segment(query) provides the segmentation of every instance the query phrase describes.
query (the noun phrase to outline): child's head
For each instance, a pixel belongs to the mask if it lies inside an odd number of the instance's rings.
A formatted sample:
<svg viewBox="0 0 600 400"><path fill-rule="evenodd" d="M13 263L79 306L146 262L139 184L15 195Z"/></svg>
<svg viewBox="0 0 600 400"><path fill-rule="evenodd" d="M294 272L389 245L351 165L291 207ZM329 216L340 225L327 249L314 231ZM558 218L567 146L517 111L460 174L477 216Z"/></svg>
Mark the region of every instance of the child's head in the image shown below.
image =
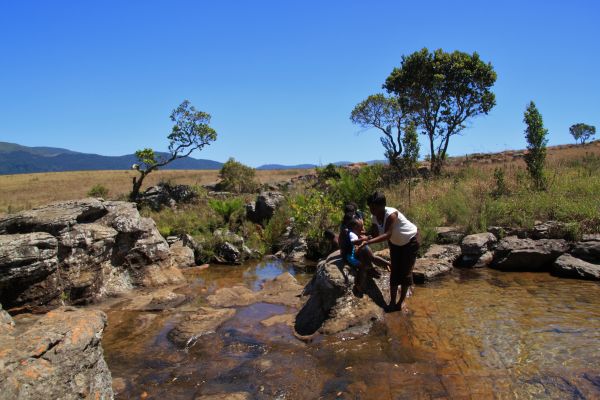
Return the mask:
<svg viewBox="0 0 600 400"><path fill-rule="evenodd" d="M355 214L358 209L358 206L353 202L348 202L344 207L344 213L348 213Z"/></svg>
<svg viewBox="0 0 600 400"><path fill-rule="evenodd" d="M342 220L342 225L347 228L350 228L350 224L353 219L355 219L355 215L354 212L346 212Z"/></svg>
<svg viewBox="0 0 600 400"><path fill-rule="evenodd" d="M357 234L360 234L363 230L363 220L359 218L353 218L350 222L348 226L350 230Z"/></svg>

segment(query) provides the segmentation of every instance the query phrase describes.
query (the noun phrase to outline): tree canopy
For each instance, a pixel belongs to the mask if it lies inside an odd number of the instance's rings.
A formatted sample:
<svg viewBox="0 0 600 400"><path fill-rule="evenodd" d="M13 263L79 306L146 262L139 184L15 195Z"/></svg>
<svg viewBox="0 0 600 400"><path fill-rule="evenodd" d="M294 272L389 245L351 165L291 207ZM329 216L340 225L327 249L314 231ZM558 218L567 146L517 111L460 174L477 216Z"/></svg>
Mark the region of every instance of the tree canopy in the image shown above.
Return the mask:
<svg viewBox="0 0 600 400"><path fill-rule="evenodd" d="M446 52L441 49L430 52L427 48L402 57L401 66L394 69L383 86L388 92L394 95L402 110L412 115L418 126L429 139L431 168L434 173L440 173L447 154L448 145L451 137L461 132L467 125L468 119L483 114L487 114L495 106L495 95L490 91L497 77L492 65L481 60L477 53L470 54L458 51Z"/></svg>
<svg viewBox="0 0 600 400"><path fill-rule="evenodd" d="M528 170L536 188L540 190L546 188L546 180L544 174L544 167L546 156L546 147L548 130L544 128L542 116L535 105L531 100L524 114L524 121L527 126L525 133L528 151L525 155L525 160Z"/></svg>
<svg viewBox="0 0 600 400"><path fill-rule="evenodd" d="M570 133L577 142L584 144L588 140L594 136L596 132L595 126L590 125L583 123L578 123L573 125L569 129Z"/></svg>

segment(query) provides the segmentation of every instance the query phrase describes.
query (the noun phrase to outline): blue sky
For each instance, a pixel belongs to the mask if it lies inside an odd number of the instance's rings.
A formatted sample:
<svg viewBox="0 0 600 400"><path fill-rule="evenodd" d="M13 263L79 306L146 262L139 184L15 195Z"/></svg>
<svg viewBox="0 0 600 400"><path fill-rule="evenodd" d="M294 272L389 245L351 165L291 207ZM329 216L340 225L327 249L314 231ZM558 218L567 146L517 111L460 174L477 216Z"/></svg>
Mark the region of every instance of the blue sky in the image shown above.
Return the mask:
<svg viewBox="0 0 600 400"><path fill-rule="evenodd" d="M145 146L164 151L170 127L169 114L183 99L189 99L197 108L211 113L219 138L215 143L193 157L223 161L231 156L254 167L266 163L319 163L381 159L383 152L375 131L362 132L348 120L353 106L370 94L380 91L382 83L403 55L424 47L478 52L484 60L492 62L499 76L494 88L498 103L489 115L474 119L469 129L450 143L451 155L524 147L522 118L527 102L534 99L550 132L550 145L571 142L567 128L578 121L600 126L600 30L598 1L375 1L133 1L22 1L0 1L0 140L28 145L63 147L78 151L112 155L127 154Z"/></svg>

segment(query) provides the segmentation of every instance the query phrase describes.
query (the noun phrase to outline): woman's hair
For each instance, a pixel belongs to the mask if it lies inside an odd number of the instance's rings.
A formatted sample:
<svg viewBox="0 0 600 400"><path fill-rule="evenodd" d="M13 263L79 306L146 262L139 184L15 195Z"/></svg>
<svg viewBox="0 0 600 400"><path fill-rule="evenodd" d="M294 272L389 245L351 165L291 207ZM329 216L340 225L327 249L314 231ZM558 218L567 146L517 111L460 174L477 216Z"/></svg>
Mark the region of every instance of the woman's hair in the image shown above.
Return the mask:
<svg viewBox="0 0 600 400"><path fill-rule="evenodd" d="M349 225L354 218L355 220L355 213L353 212L346 212L342 220L342 225L349 227Z"/></svg>
<svg viewBox="0 0 600 400"><path fill-rule="evenodd" d="M353 229L361 225L362 220L358 218L354 218L349 222L348 227L348 228Z"/></svg>
<svg viewBox="0 0 600 400"><path fill-rule="evenodd" d="M358 209L358 208L357 204L353 202L348 202L344 207L344 213L355 213Z"/></svg>
<svg viewBox="0 0 600 400"><path fill-rule="evenodd" d="M377 191L372 194L371 194L367 200L367 204L370 206L381 206L385 207L386 205L386 198L384 194L381 192Z"/></svg>

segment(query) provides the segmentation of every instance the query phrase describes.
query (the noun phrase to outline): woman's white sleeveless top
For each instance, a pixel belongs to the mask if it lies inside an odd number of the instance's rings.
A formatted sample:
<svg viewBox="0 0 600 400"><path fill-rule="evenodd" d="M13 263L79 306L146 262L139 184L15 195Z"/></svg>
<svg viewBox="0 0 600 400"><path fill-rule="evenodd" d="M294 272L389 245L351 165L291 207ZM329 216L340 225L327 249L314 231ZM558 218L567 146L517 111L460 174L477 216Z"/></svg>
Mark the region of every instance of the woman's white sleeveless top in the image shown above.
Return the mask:
<svg viewBox="0 0 600 400"><path fill-rule="evenodd" d="M372 215L372 220L377 226L380 234L385 233L385 225L388 218L391 214L396 213L398 217L392 228L392 234L390 238L391 243L398 246L402 246L408 243L417 233L417 227L411 222L401 213L397 209L390 207L386 207L384 219L381 225L378 222L376 217Z"/></svg>

